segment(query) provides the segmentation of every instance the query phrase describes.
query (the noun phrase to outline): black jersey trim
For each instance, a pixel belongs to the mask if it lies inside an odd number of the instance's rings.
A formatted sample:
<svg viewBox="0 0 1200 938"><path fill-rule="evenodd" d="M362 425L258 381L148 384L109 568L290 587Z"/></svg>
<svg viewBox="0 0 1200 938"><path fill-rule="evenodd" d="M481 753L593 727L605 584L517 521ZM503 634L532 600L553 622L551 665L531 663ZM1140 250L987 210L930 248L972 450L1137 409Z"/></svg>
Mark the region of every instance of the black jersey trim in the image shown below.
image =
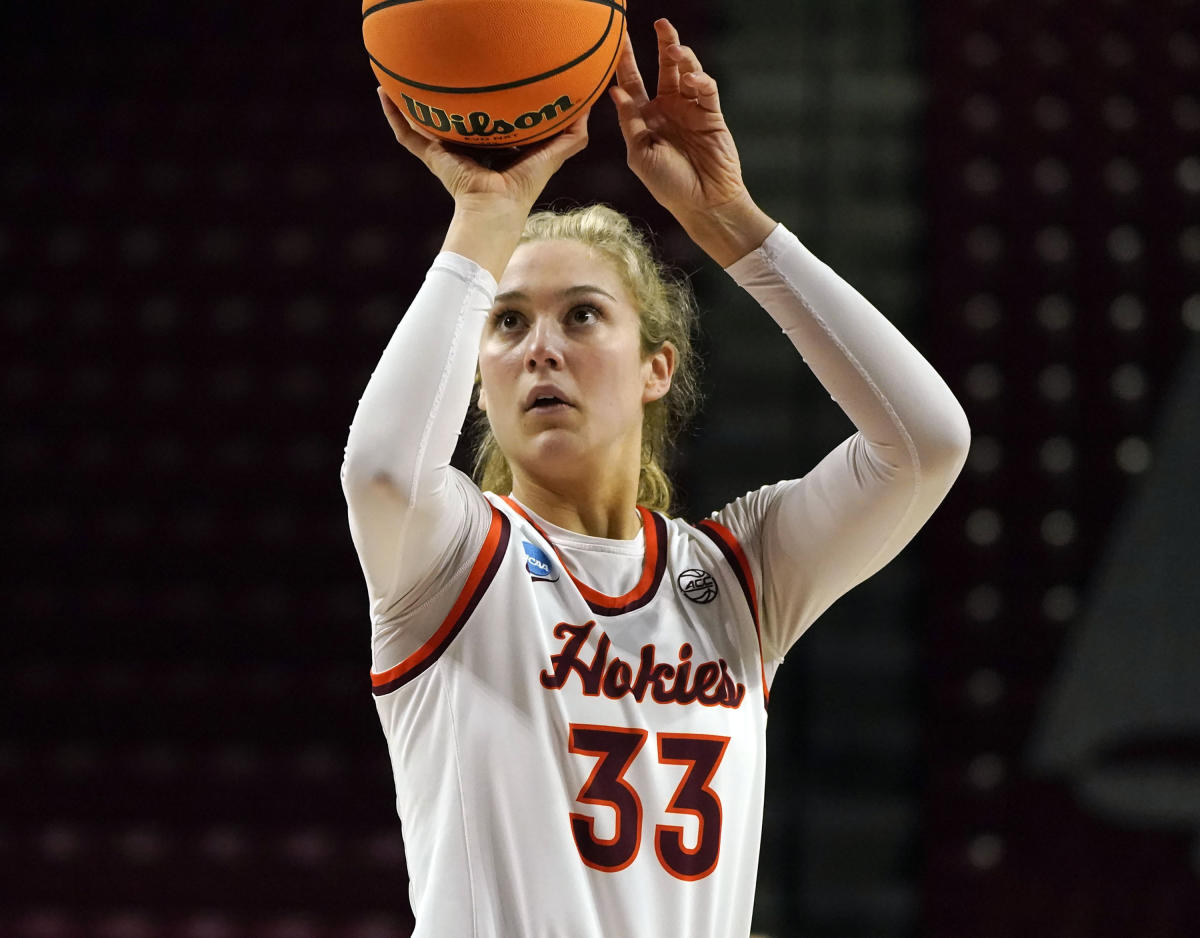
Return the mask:
<svg viewBox="0 0 1200 938"><path fill-rule="evenodd" d="M657 593L665 571L667 558L667 531L665 521L656 512L649 512L656 532L657 549L653 576L651 582L641 594L621 606L603 605L584 596L589 608L598 615L611 617L639 609L651 602Z"/></svg>
<svg viewBox="0 0 1200 938"><path fill-rule="evenodd" d="M769 690L766 679L757 597L753 574L749 567L749 563L736 537L725 527L710 519L706 519L697 523L695 527L716 545L734 573L750 612L754 626L759 653L764 705L769 704Z"/></svg>

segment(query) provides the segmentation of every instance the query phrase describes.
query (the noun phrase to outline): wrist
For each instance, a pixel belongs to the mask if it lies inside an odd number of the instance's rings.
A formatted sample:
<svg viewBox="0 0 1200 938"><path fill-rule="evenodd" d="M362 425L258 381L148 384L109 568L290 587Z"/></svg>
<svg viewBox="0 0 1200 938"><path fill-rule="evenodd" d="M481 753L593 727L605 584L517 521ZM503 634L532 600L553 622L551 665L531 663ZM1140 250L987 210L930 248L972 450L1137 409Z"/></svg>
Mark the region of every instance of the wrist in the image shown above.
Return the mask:
<svg viewBox="0 0 1200 938"><path fill-rule="evenodd" d="M503 194L491 193L466 193L454 197L454 214L479 218L488 218L503 222L519 219L521 225L533 206L520 199Z"/></svg>
<svg viewBox="0 0 1200 938"><path fill-rule="evenodd" d="M519 240L529 208L512 200L490 197L463 197L456 199L454 212L441 249L453 252L474 261L486 269L499 281Z"/></svg>
<svg viewBox="0 0 1200 938"><path fill-rule="evenodd" d="M677 213L676 217L686 232L699 247L723 268L728 266L760 247L776 226L776 222L756 205L747 192L724 205L701 212Z"/></svg>

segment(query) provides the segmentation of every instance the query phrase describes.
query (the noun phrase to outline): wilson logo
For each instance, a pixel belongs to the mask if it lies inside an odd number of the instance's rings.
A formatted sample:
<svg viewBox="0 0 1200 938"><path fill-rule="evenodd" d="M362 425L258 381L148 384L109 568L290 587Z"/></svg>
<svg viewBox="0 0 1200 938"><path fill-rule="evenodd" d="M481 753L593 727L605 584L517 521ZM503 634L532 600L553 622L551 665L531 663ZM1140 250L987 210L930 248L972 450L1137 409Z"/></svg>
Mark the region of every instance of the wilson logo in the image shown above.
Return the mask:
<svg viewBox="0 0 1200 938"><path fill-rule="evenodd" d="M567 112L573 106L569 96L565 94L536 110L525 112L510 120L496 119L487 112L473 111L466 115L449 113L443 109L418 101L402 93L403 100L412 119L422 125L440 133L453 132L465 137L476 137L501 136L511 134L518 130L527 130Z"/></svg>

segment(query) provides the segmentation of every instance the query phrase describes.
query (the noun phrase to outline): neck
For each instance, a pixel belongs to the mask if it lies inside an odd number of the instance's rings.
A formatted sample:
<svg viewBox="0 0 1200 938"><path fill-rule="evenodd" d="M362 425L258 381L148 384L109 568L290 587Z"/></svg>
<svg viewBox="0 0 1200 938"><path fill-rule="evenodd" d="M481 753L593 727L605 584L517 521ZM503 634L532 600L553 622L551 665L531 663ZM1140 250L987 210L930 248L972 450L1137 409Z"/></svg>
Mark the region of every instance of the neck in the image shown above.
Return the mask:
<svg viewBox="0 0 1200 938"><path fill-rule="evenodd" d="M569 485L534 479L514 468L512 496L543 519L561 528L586 535L612 539L629 540L636 537L641 527L641 519L636 509L637 477L636 472L630 485L628 480L609 479L592 482L574 481Z"/></svg>

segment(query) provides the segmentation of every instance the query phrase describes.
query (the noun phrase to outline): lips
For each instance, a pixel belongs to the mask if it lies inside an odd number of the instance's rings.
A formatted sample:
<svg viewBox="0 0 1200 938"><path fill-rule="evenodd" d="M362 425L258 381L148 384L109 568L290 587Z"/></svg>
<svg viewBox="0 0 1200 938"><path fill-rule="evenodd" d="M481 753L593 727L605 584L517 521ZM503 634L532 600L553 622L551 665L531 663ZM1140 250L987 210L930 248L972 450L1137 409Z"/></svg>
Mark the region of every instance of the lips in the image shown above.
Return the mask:
<svg viewBox="0 0 1200 938"><path fill-rule="evenodd" d="M530 390L525 399L525 411L547 409L562 406L574 406L561 389L553 385L546 384L537 386Z"/></svg>

